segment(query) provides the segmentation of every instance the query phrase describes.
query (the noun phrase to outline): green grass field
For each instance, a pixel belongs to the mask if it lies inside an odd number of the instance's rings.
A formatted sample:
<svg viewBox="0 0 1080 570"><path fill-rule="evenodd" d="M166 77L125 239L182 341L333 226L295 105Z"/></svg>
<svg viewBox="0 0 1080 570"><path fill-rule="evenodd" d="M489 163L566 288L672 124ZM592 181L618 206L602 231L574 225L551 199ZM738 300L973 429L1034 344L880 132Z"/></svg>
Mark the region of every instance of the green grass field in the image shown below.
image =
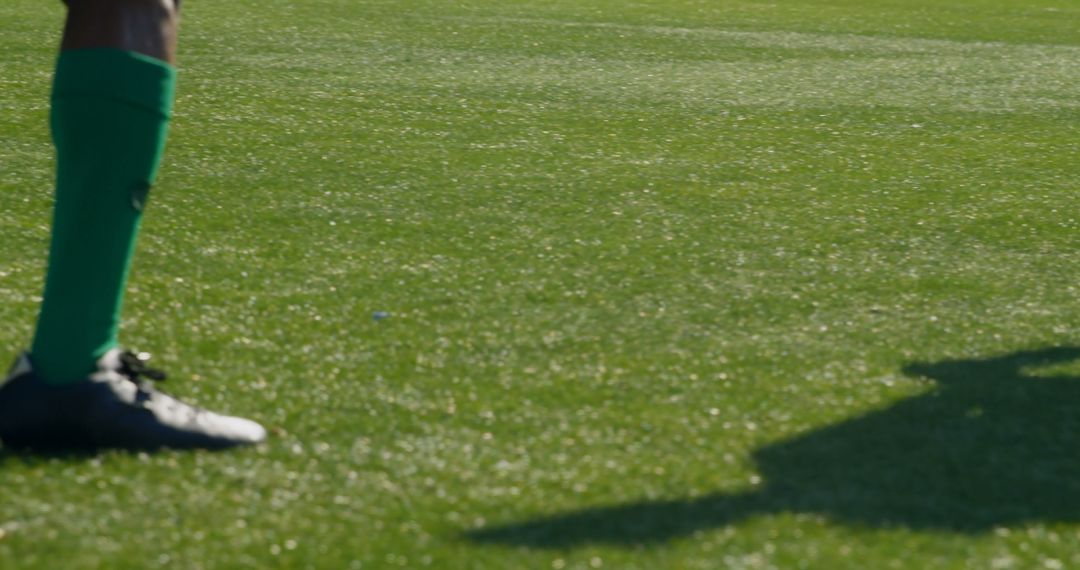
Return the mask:
<svg viewBox="0 0 1080 570"><path fill-rule="evenodd" d="M239 452L30 456L0 451L0 568L345 568L547 569L883 568L1058 569L1080 567L1080 3L1073 0L641 0L361 0L185 1L178 103L165 164L150 202L126 304L124 343L151 352L173 378L166 389L203 405L260 419L275 433L264 448ZM3 0L0 14L0 349L10 358L29 343L42 284L51 204L52 155L47 133L48 89L63 10L59 1Z"/></svg>

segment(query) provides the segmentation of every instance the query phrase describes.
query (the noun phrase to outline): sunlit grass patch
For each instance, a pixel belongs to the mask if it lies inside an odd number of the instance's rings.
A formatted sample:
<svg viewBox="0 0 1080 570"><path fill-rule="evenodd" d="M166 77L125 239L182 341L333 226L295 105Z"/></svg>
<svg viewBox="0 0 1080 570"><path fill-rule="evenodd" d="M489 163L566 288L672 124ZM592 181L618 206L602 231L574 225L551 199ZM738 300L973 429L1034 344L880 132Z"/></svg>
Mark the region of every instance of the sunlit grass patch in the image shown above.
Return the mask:
<svg viewBox="0 0 1080 570"><path fill-rule="evenodd" d="M178 105L164 167L148 209L126 306L124 342L152 352L176 380L167 388L204 404L263 420L275 434L267 447L242 453L29 457L0 452L0 567L829 568L1068 567L1075 564L1080 490L1076 488L1077 233L1078 13L1062 2L705 2L303 2L185 4ZM0 40L0 308L0 344L14 354L30 337L44 266L52 164L44 118L61 6L6 0L0 20L12 23Z"/></svg>

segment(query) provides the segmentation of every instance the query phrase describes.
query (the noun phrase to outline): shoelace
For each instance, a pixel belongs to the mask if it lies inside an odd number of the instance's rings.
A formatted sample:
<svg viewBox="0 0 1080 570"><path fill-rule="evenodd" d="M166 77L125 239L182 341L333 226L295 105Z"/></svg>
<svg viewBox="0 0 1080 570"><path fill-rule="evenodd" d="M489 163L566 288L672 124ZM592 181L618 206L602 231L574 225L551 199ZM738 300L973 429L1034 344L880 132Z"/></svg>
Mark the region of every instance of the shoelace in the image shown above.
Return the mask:
<svg viewBox="0 0 1080 570"><path fill-rule="evenodd" d="M167 379L167 375L163 371L149 367L146 364L150 357L149 353L135 353L126 351L120 354L119 359L121 366L119 372L134 381L144 378L154 381L163 381Z"/></svg>
<svg viewBox="0 0 1080 570"><path fill-rule="evenodd" d="M130 351L124 351L119 356L120 368L117 372L135 383L138 388L138 395L135 400L145 407L149 407L152 400L156 401L158 406L166 406L175 414L181 411L187 415L189 421L195 421L205 411L200 408L184 404L174 398L164 395L150 384L140 381L144 378L157 382L166 380L167 376L163 371L146 366L151 357L149 353L134 353Z"/></svg>

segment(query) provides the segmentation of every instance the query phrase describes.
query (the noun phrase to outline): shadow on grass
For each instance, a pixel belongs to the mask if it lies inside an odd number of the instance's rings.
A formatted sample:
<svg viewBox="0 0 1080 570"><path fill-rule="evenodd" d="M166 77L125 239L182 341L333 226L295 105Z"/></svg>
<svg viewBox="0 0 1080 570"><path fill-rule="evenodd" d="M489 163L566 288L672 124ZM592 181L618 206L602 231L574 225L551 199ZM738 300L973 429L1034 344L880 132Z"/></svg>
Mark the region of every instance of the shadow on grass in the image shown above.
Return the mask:
<svg viewBox="0 0 1080 570"><path fill-rule="evenodd" d="M627 546L672 539L701 530L726 526L752 516L779 513L817 513L837 522L876 527L980 533L997 526L1036 521L1080 522L1080 376L1054 375L1051 367L1080 359L1080 347L1060 347L984 359L911 364L903 369L907 375L933 378L938 384L937 390L876 412L758 449L753 456L764 482L753 492L713 495L684 500L647 501L569 512L467 533L469 541L543 548L565 548L597 543Z"/></svg>
<svg viewBox="0 0 1080 570"><path fill-rule="evenodd" d="M25 465L32 464L46 463L53 460L57 460L73 462L84 462L100 457L100 453L92 450L77 450L45 449L41 450L29 449L12 449L0 447L0 470L12 463L20 463Z"/></svg>

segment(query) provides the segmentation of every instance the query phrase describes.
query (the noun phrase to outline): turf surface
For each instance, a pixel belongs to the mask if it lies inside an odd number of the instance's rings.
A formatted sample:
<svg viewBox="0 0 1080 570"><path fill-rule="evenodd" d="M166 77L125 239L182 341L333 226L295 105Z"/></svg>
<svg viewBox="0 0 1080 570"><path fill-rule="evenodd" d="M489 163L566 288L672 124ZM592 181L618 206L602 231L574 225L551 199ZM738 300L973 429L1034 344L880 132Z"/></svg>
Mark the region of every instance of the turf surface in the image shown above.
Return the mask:
<svg viewBox="0 0 1080 570"><path fill-rule="evenodd" d="M26 456L0 450L0 568L1032 568L1080 566L1080 324L1077 189L1080 183L1080 5L1064 1L705 1L235 1L185 3L178 105L166 161L148 210L125 313L124 342L150 352L175 378L169 390L209 406L258 418L273 427L274 439L262 449L229 454ZM46 128L47 94L62 6L27 0L0 3L0 321L0 344L12 355L30 339L46 251L52 163Z"/></svg>

